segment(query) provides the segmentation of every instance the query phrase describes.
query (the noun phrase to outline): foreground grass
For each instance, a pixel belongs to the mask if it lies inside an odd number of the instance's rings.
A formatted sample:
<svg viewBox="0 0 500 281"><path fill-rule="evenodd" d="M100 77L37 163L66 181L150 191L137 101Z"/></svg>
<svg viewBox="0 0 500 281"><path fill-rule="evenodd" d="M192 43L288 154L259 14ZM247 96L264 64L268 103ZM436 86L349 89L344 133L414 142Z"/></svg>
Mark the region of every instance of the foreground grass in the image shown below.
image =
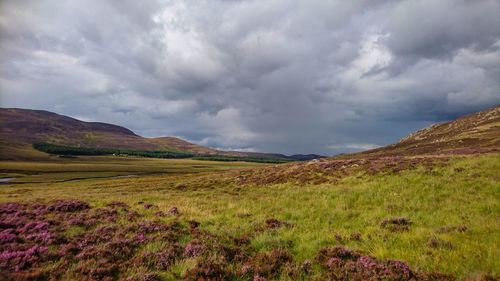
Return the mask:
<svg viewBox="0 0 500 281"><path fill-rule="evenodd" d="M423 167L394 174L367 175L363 173L349 175L333 183L296 185L288 183L269 186L239 186L235 180L213 170L192 174L192 166L182 163L190 173L178 173L158 175L145 175L135 178L58 183L48 181L42 184L0 185L0 202L19 201L47 201L55 199L74 198L88 202L95 207L102 207L113 201L123 201L150 218L156 210L167 211L174 205L180 210L182 219L200 221L202 228L218 234L237 235L253 232L256 226L261 226L267 218L272 217L292 223L294 227L283 227L259 233L250 241L256 249L263 252L279 248L287 248L298 262L312 258L319 249L341 243L353 249L359 249L375 257L407 260L412 267L428 271L435 270L456 275L461 279L477 278L485 273L500 274L500 225L499 221L500 207L500 155L456 157L441 167L436 167L430 172ZM391 217L405 217L414 221L407 231L393 232L380 226L381 219ZM182 263L172 269L182 273L193 265ZM146 210L138 202L152 203L159 207L154 210ZM38 164L24 163L34 173ZM458 231L452 227L466 225L467 231ZM223 163L219 170L229 169L232 163ZM351 235L360 233L360 239L350 239ZM103 166L98 171L107 172ZM163 160L168 161L188 161L184 160ZM17 167L17 173L23 168ZM48 168L39 168L47 172ZM124 172L119 169L112 172Z"/></svg>

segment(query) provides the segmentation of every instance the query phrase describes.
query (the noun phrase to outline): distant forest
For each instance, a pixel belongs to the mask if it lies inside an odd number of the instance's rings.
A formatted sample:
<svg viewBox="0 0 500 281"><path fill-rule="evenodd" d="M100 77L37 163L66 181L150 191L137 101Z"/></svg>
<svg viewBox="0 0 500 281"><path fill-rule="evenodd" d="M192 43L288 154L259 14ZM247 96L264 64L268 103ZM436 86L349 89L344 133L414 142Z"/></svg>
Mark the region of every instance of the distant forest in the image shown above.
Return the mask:
<svg viewBox="0 0 500 281"><path fill-rule="evenodd" d="M131 150L118 149L106 148L93 148L75 147L51 144L47 143L35 143L31 146L40 151L52 154L65 155L109 155L132 156L146 157L153 158L188 158L194 156L188 153L176 151L153 151Z"/></svg>
<svg viewBox="0 0 500 281"><path fill-rule="evenodd" d="M33 143L33 148L46 153L64 156L88 156L107 155L128 156L132 156L154 158L191 158L195 160L218 161L238 161L264 163L284 163L294 161L296 160L284 158L267 156L220 156L214 155L196 156L187 152L177 151L167 151L169 150L159 151L129 150L108 148L94 148L76 147L52 144L48 143Z"/></svg>

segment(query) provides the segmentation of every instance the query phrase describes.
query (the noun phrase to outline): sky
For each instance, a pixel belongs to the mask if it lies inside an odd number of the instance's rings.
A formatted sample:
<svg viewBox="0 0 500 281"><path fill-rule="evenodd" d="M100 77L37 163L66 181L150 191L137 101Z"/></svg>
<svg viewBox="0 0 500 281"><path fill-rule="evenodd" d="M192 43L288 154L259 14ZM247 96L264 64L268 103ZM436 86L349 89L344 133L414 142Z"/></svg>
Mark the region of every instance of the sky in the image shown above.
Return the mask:
<svg viewBox="0 0 500 281"><path fill-rule="evenodd" d="M364 150L396 142L408 134L431 124L450 120L500 104L500 0L376 0L303 0L258 0L252 1L218 0L150 1L122 0L0 0L0 106L48 110L82 120L106 122L124 126L144 137L174 136L213 148L290 154L311 153L327 155Z"/></svg>

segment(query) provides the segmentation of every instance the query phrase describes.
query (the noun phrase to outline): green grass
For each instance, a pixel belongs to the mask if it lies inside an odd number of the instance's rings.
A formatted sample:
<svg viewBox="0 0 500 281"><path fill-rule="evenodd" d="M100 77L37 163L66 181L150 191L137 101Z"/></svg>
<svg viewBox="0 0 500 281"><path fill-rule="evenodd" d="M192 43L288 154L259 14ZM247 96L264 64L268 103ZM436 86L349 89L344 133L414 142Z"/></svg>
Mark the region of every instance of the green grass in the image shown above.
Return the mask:
<svg viewBox="0 0 500 281"><path fill-rule="evenodd" d="M500 274L500 172L500 155L491 155L458 157L428 173L424 167L393 174L367 175L360 173L344 177L332 183L298 185L289 183L267 186L239 186L224 170L254 167L259 164L214 162L186 160L128 160L123 162L109 158L90 158L68 159L58 163L0 162L0 169L6 175L29 173L38 173L46 179L42 184L9 184L0 186L0 202L78 198L98 207L113 201L123 201L144 213L143 209L137 202L142 201L158 205L160 210L165 211L174 206L178 206L182 218L200 221L202 228L219 233L238 234L253 231L254 227L263 225L265 219L272 217L293 223L295 227L284 227L262 233L253 238L251 244L261 251L283 247L288 248L298 262L312 258L320 248L334 245L338 243L334 235L339 233L343 238L341 243L377 257L406 260L414 268L452 273L462 279L477 278L484 273ZM140 174L139 178L99 179L61 183L54 179L60 171L64 173L85 174L97 172ZM404 216L414 221L409 230L404 232L394 232L381 228L380 223L383 218ZM452 247L431 248L428 243L432 237L451 242ZM444 232L437 231L438 227L466 225L467 230L463 232L456 231ZM181 272L193 265L178 264L174 269ZM361 233L361 241L350 240L349 236L355 233ZM177 171L169 174L161 171L169 170ZM153 211L146 211L148 215L153 216ZM200 165L209 166L204 168L195 168ZM248 213L252 216L237 216Z"/></svg>

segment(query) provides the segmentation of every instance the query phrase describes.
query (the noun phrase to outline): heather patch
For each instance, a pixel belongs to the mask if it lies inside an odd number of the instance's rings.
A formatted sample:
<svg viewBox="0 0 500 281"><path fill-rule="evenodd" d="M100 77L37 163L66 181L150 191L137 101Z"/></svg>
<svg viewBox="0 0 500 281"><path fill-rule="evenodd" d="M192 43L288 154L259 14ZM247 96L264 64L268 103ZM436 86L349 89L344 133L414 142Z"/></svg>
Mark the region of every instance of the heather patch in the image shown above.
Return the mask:
<svg viewBox="0 0 500 281"><path fill-rule="evenodd" d="M59 212L72 212L84 210L90 208L88 204L88 203L77 200L69 200L65 201L59 200L61 201L57 201L53 204L51 204L47 205L45 209L50 212L52 211Z"/></svg>
<svg viewBox="0 0 500 281"><path fill-rule="evenodd" d="M292 227L293 227L293 224L289 222L285 221L280 221L274 218L269 218L265 220L266 227L271 229L273 228L277 228L281 226Z"/></svg>
<svg viewBox="0 0 500 281"><path fill-rule="evenodd" d="M176 215L180 215L180 214L177 207L173 206L174 207L171 207L168 211L169 214Z"/></svg>
<svg viewBox="0 0 500 281"><path fill-rule="evenodd" d="M236 183L244 185L267 185L280 184L288 182L299 184L318 184L337 181L348 176L357 174L378 175L396 174L404 171L417 169L423 167L425 173L432 173L434 168L446 165L450 158L442 157L417 157L413 158L397 156L391 157L372 157L361 159L348 159L342 160L320 159L316 161L293 163L274 166L267 169L255 169L238 172L236 175Z"/></svg>
<svg viewBox="0 0 500 281"><path fill-rule="evenodd" d="M286 265L290 265L293 261L293 257L286 250L282 249L277 249L272 251L258 254L245 264L245 269L244 271L242 267L242 272L245 271L246 273L248 275L263 277L268 278L273 278L277 277L282 273L281 271Z"/></svg>
<svg viewBox="0 0 500 281"><path fill-rule="evenodd" d="M354 233L350 235L350 239L352 240L359 241L361 240L361 234L359 233Z"/></svg>
<svg viewBox="0 0 500 281"><path fill-rule="evenodd" d="M131 217L135 220L142 216L137 212L126 212L129 208L126 204L119 202L113 202L106 208L92 208L85 202L74 200L60 201L47 204L35 203L10 203L0 204L0 218L2 222L2 229L0 233L0 274L14 280L34 279L32 272L42 272L36 268L42 268L47 262L56 264L44 273L58 279L64 276L72 276L77 279L86 280L115 280L124 273L130 260L134 260L141 246L153 241L162 240L167 236L170 243L168 248L154 253L152 261L156 268L167 269L181 254L183 249L173 241L178 240L178 235L187 234L188 230L180 230L181 225L177 222L166 224L162 222L147 220L123 225L116 222L123 217L125 221L129 221ZM82 231L75 234L69 229L76 226L82 227Z"/></svg>
<svg viewBox="0 0 500 281"><path fill-rule="evenodd" d="M229 269L226 267L227 265L221 262L219 262L214 259L201 259L193 268L189 269L183 279L185 280L192 281L206 280L208 281L212 280L214 281L218 280L220 281L224 280L228 280L230 273Z"/></svg>
<svg viewBox="0 0 500 281"><path fill-rule="evenodd" d="M342 242L343 238L341 234L337 233L335 233L334 236L335 240L336 240L340 243Z"/></svg>
<svg viewBox="0 0 500 281"><path fill-rule="evenodd" d="M382 228L384 228L388 229L393 232L402 231L408 231L409 229L409 225L413 224L413 221L404 217L395 217L391 218L383 219L380 224Z"/></svg>
<svg viewBox="0 0 500 281"><path fill-rule="evenodd" d="M112 202L105 208L92 208L86 203L75 199L46 204L36 203L10 203L0 204L0 217L3 225L0 234L0 275L12 280L45 280L49 276L54 279L99 280L161 280L179 263L185 260L195 261L182 275L175 273L171 275L186 280L276 280L285 276L292 279L302 279L309 275L314 274L337 280L376 280L367 278L380 278L390 280L407 280L422 276L408 267L404 262L392 260L379 260L339 246L320 250L314 259L321 270L317 272L311 259L300 263L294 260L288 249L294 246L286 242L277 248L263 252L251 245L256 233L249 233L239 236L219 235L200 228L200 222L192 220L182 221L175 219L168 223L162 220L140 219L144 216L137 211L130 211L129 206L119 202ZM272 229L292 224L269 217L265 222L266 227L259 230L260 234L273 233ZM388 220L388 224L410 224L408 219L395 218ZM79 233L67 232L71 227L82 227ZM157 245L149 250L145 251L146 245ZM354 233L350 239L359 239ZM188 242L182 245L181 240Z"/></svg>
<svg viewBox="0 0 500 281"><path fill-rule="evenodd" d="M427 246L432 248L439 249L453 249L453 244L449 241L436 237L431 237L427 243Z"/></svg>
<svg viewBox="0 0 500 281"><path fill-rule="evenodd" d="M411 269L407 263L403 261L387 259L385 260L378 259L368 255L364 255L359 251L354 251L338 245L331 248L326 248L320 249L314 258L316 263L320 265L327 273L328 280L409 280L454 280L454 276L443 274L427 274Z"/></svg>

